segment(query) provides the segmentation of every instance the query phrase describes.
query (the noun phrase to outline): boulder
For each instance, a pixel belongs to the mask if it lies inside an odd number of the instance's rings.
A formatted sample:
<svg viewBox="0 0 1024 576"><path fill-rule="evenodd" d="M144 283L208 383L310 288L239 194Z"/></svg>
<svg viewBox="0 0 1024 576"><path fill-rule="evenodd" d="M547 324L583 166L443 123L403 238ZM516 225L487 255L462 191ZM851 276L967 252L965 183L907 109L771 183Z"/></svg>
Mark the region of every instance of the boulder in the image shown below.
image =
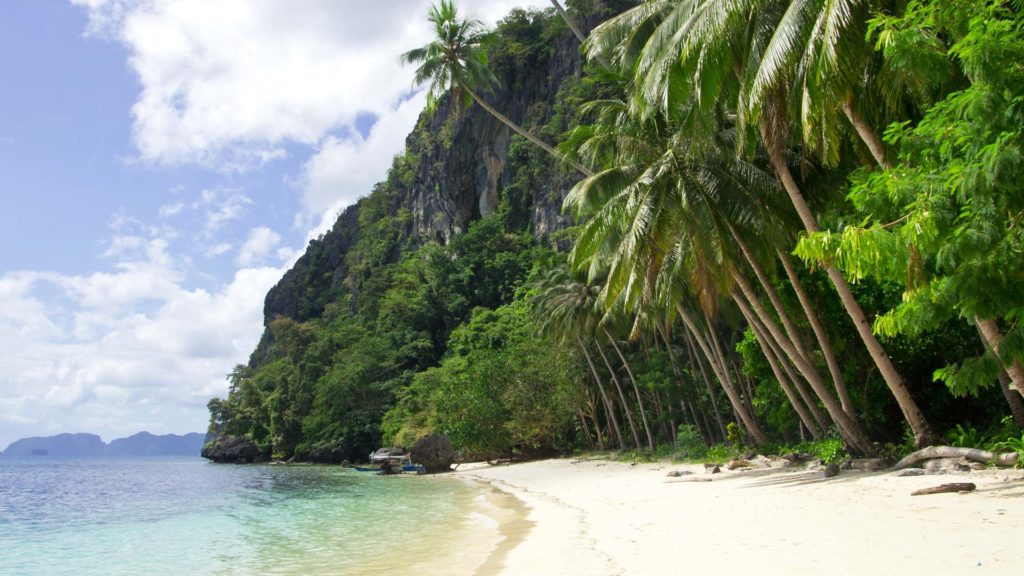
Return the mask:
<svg viewBox="0 0 1024 576"><path fill-rule="evenodd" d="M834 463L830 463L824 467L823 472L823 477L827 478L834 477L838 475L840 471L839 465Z"/></svg>
<svg viewBox="0 0 1024 576"><path fill-rule="evenodd" d="M416 441L411 452L411 456L414 463L421 464L425 467L428 473L449 471L455 459L456 452L448 436L439 434L431 434Z"/></svg>
<svg viewBox="0 0 1024 576"><path fill-rule="evenodd" d="M251 463L263 460L262 454L257 444L251 439L246 436L238 436L226 435L215 439L205 445L201 453L202 457L218 463Z"/></svg>
<svg viewBox="0 0 1024 576"><path fill-rule="evenodd" d="M705 473L710 474L716 474L721 472L720 466L716 465L705 465Z"/></svg>
<svg viewBox="0 0 1024 576"><path fill-rule="evenodd" d="M692 472L688 471L676 470L672 470L674 471L669 471L667 474L668 477L678 477L692 474Z"/></svg>
<svg viewBox="0 0 1024 576"><path fill-rule="evenodd" d="M752 467L752 463L747 460L743 459L734 459L726 464L726 468L730 470L735 470L741 468L748 468Z"/></svg>

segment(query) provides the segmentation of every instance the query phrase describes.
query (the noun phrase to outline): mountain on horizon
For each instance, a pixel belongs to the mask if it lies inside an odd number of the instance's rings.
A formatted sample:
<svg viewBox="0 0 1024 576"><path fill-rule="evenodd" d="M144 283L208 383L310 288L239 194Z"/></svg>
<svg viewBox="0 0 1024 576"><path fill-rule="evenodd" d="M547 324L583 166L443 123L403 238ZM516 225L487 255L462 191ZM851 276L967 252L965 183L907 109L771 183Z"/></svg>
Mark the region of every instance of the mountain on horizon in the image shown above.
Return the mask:
<svg viewBox="0 0 1024 576"><path fill-rule="evenodd" d="M199 456L205 440L205 434L199 433L156 435L144 431L125 438L114 439L107 445L98 435L86 433L66 433L45 437L33 437L20 439L10 444L0 455L4 457L17 457L44 456L54 458L141 457L184 456Z"/></svg>

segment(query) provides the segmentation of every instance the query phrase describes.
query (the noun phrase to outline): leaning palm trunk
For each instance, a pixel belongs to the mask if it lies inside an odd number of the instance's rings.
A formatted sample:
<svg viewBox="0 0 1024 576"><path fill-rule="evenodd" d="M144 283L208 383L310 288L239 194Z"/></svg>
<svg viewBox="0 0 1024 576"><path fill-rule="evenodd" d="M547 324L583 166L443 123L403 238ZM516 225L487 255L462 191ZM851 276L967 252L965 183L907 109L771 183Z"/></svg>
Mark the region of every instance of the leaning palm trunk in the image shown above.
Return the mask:
<svg viewBox="0 0 1024 576"><path fill-rule="evenodd" d="M586 44L586 37L578 25L567 12L558 0L550 0L552 4L560 16L581 44ZM611 64L602 54L596 54L595 57L601 65L611 70Z"/></svg>
<svg viewBox="0 0 1024 576"><path fill-rule="evenodd" d="M691 365L697 364L711 404L717 426L719 436L723 441L726 437L726 429L715 395L711 380L707 372L707 368L702 357L698 352L689 331L684 331L684 335L687 343L687 351ZM711 430L710 425L707 429Z"/></svg>
<svg viewBox="0 0 1024 576"><path fill-rule="evenodd" d="M1019 361L1015 360L1008 362L1000 355L999 349L1004 337L1000 330L996 321L991 319L983 320L976 317L975 322L981 333L987 348L991 350L996 357L1001 362L1012 382L1014 388L1022 395L1024 395L1024 369Z"/></svg>
<svg viewBox="0 0 1024 576"><path fill-rule="evenodd" d="M734 228L729 224L730 232L755 275L782 323L796 351L802 355L809 363L810 358L803 346L798 330L786 311L781 299L771 283L765 271L757 261L747 245Z"/></svg>
<svg viewBox="0 0 1024 576"><path fill-rule="evenodd" d="M937 439L924 414L913 399L903 380L885 350L872 331L870 323L853 294L845 278L834 263L828 262L826 268L829 277L836 289L842 303L854 324L860 336L902 412L914 435L916 445L920 447L933 444ZM782 148L766 131L765 125L762 123L762 139L766 146L771 163L807 231L811 233L820 231L820 226L803 196L785 161Z"/></svg>
<svg viewBox="0 0 1024 576"><path fill-rule="evenodd" d="M723 367L719 366L714 353L691 316L680 306L675 307L685 325L711 365L728 397L734 411L750 434L755 445L760 445L766 443L767 439L756 420L747 411L743 405L728 373Z"/></svg>
<svg viewBox="0 0 1024 576"><path fill-rule="evenodd" d="M791 285L813 330L821 351L824 356L838 396L843 409L848 415L854 416L853 405L827 333L798 277L788 254L781 250L777 250L777 254L784 268Z"/></svg>
<svg viewBox="0 0 1024 576"><path fill-rule="evenodd" d="M754 312L752 307L738 294L733 291L733 298L741 313L753 330L761 332L764 343L768 345L768 351L774 356L780 367L791 382L813 418L824 431L834 424L818 409L818 405L814 395L807 387L803 380L794 370L793 363L786 360L786 356L771 333Z"/></svg>
<svg viewBox="0 0 1024 576"><path fill-rule="evenodd" d="M626 416L634 441L634 445L637 450L642 450L642 446L631 409L630 409L620 381L613 367L600 344L597 349L605 364L617 389L622 406L622 409Z"/></svg>
<svg viewBox="0 0 1024 576"><path fill-rule="evenodd" d="M583 174L587 176L592 176L593 172L581 164L568 158L539 138L527 131L492 107L483 99L467 86L462 86L462 89L477 103L493 116L515 132L547 152L559 161L570 165Z"/></svg>
<svg viewBox="0 0 1024 576"><path fill-rule="evenodd" d="M808 382L837 426L845 441L854 449L866 454L872 452L872 446L857 422L843 411L841 406L825 385L823 380L817 370L798 353L795 348L781 332L777 325L768 315L754 293L751 287L744 277L738 273L734 275L739 287L755 315L782 350L789 358Z"/></svg>
<svg viewBox="0 0 1024 576"><path fill-rule="evenodd" d="M854 128L860 138L867 147L875 160L883 169L889 169L893 166L887 161L884 146L882 141L878 134L870 124L859 114L854 105L852 94L842 105L843 110L848 120Z"/></svg>
<svg viewBox="0 0 1024 576"><path fill-rule="evenodd" d="M1015 424L1020 428L1024 428L1024 399L1013 389L1011 381L1005 370L1002 370L998 376L999 387L1010 408L1012 417Z"/></svg>
<svg viewBox="0 0 1024 576"><path fill-rule="evenodd" d="M603 328L604 334L608 338L626 370L634 390L638 406L648 442L649 447L653 452L655 445L638 385L630 365L626 358L613 337L606 328Z"/></svg>
<svg viewBox="0 0 1024 576"><path fill-rule="evenodd" d="M577 343L584 355L596 383L605 406L609 421L609 424L613 429L616 435L621 449L625 450L626 446L620 429L614 416L614 412L611 407L611 403L605 390L595 365L586 347L581 338L577 336Z"/></svg>
<svg viewBox="0 0 1024 576"><path fill-rule="evenodd" d="M805 428L811 432L812 437L816 440L820 439L820 422L816 422L808 411L807 407L796 394L790 385L789 380L782 371L772 348L766 341L759 325L757 325L747 309L741 306L741 312L746 319L775 377L794 410Z"/></svg>

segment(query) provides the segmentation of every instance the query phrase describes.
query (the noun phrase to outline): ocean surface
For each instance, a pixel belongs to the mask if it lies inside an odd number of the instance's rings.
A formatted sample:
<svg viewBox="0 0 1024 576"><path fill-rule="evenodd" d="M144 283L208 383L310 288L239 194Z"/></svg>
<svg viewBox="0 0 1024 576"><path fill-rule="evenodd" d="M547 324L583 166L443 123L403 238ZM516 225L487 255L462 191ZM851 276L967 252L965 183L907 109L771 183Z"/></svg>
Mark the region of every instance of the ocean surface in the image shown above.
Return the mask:
<svg viewBox="0 0 1024 576"><path fill-rule="evenodd" d="M42 457L18 459L0 457L0 575L22 576L51 575L275 575L468 574L483 562L499 538L499 517L484 490L452 477L420 476L382 477L332 466L274 465L216 465L197 458L59 460Z"/></svg>

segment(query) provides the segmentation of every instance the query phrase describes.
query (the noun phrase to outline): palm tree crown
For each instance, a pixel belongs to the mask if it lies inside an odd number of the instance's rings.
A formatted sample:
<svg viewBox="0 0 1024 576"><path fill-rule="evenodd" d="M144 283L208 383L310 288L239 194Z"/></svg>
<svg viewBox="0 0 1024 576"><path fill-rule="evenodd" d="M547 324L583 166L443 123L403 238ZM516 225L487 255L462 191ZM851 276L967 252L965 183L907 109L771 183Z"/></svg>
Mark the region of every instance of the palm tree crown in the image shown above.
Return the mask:
<svg viewBox="0 0 1024 576"><path fill-rule="evenodd" d="M480 20L473 18L460 18L453 0L441 0L439 4L432 6L427 19L434 25L435 39L423 47L411 50L400 56L400 61L407 64L418 64L414 79L416 85L430 83L427 95L427 109L433 111L444 94L450 94L453 105L457 110L471 101L470 88L490 91L498 86L498 80L487 67L486 52L483 48L487 35L486 27Z"/></svg>

